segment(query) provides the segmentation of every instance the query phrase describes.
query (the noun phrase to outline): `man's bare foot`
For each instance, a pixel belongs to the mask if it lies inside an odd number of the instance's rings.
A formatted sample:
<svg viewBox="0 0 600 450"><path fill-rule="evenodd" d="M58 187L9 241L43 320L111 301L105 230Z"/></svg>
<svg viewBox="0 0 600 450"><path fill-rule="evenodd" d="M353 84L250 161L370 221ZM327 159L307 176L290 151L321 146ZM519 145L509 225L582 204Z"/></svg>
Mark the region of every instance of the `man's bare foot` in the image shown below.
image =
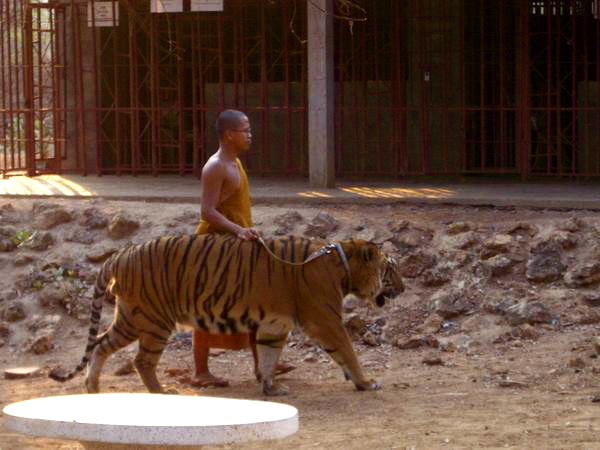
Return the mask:
<svg viewBox="0 0 600 450"><path fill-rule="evenodd" d="M221 378L216 377L210 373L204 373L200 374L197 374L193 376L189 384L194 387L204 388L207 387L228 387L230 383L226 380Z"/></svg>

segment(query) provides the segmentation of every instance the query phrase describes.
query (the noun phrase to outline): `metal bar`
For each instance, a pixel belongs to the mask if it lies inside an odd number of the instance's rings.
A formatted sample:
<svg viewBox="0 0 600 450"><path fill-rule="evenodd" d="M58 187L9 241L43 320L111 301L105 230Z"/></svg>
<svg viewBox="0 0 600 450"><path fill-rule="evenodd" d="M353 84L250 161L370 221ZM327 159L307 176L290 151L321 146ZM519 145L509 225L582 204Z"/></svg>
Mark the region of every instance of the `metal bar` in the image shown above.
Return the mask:
<svg viewBox="0 0 600 450"><path fill-rule="evenodd" d="M17 49L16 45L17 41L17 32L15 28L17 23L16 12L11 15L11 3L6 3L6 21L8 28L7 36L8 64L9 103L10 105L10 136L11 158L10 169L26 169L21 163L21 146L19 140L19 136L15 137L15 125L20 131L20 118L16 111L21 108L15 104L15 99L13 96L13 87L19 85L18 68L18 64L13 64L13 55L16 59ZM17 0L13 0L12 7L16 11ZM13 70L15 73L15 79L13 79ZM17 157L17 161L15 161L15 152ZM15 47L10 47L12 42ZM16 99L21 98L17 94ZM24 71L27 68L23 67Z"/></svg>
<svg viewBox="0 0 600 450"><path fill-rule="evenodd" d="M27 109L25 127L26 151L26 167L27 175L31 177L36 174L35 159L35 151L34 104L33 77L33 66L34 62L33 58L32 13L32 8L27 8L25 13L24 28L24 36L22 41L23 49L23 53L25 61L24 68L24 84L27 89L25 90L26 96L25 105Z"/></svg>
<svg viewBox="0 0 600 450"><path fill-rule="evenodd" d="M287 174L291 174L293 167L292 143L291 128L290 92L290 67L289 44L290 34L288 28L288 19L290 15L288 7L288 3L284 3L283 5L282 23L281 21L283 39L284 43L283 48L284 80L284 115L284 140L285 158L284 169Z"/></svg>
<svg viewBox="0 0 600 450"><path fill-rule="evenodd" d="M7 67L7 57L5 51L5 45L8 41L5 28L5 11L8 6L8 2L0 2L0 83L1 115L2 122L0 126L1 133L0 138L0 142L2 145L2 162L0 165L0 171L4 174L9 169L8 164L8 148L6 139L8 122L7 117L7 105L6 101L7 95L6 93L10 90L7 86L6 75L5 75Z"/></svg>
<svg viewBox="0 0 600 450"><path fill-rule="evenodd" d="M183 60L184 56L181 49L181 43L183 40L183 36L181 28L181 18L178 14L175 19L177 43L176 52L177 89L178 121L178 149L179 169L179 173L182 177L185 172L185 143L184 139L185 135L184 130L184 122L183 97L184 95L183 90L185 82L183 76Z"/></svg>
<svg viewBox="0 0 600 450"><path fill-rule="evenodd" d="M76 82L78 85L77 93L78 115L80 130L79 134L80 140L80 145L79 152L81 156L78 161L81 163L80 169L84 175L87 175L87 157L86 153L87 141L86 118L86 113L84 101L84 89L83 74L84 70L83 63L81 41L81 26L79 13L74 14L75 23L76 37L74 45L75 51ZM92 8L92 23L95 23L95 9L94 4L95 0L91 0Z"/></svg>
<svg viewBox="0 0 600 450"><path fill-rule="evenodd" d="M198 102L199 88L198 74L199 68L197 42L199 38L198 33L198 22L196 22L191 24L191 70L192 96L192 172L194 176L199 177L201 172L199 153L201 150L201 144L200 131L198 122L199 118L199 108L200 106Z"/></svg>
<svg viewBox="0 0 600 450"><path fill-rule="evenodd" d="M574 12L571 16L571 35L570 37L572 45L571 58L571 109L572 107L571 116L572 129L571 148L571 173L576 174L576 162L578 145L577 144L577 94L577 55L578 43L577 34L575 33L576 25L576 16Z"/></svg>
<svg viewBox="0 0 600 450"><path fill-rule="evenodd" d="M265 2L260 2L260 77L260 96L261 100L260 102L261 122L262 126L261 135L261 155L259 169L261 175L264 175L269 164L268 127L268 82L267 59L266 15Z"/></svg>
<svg viewBox="0 0 600 450"><path fill-rule="evenodd" d="M486 125L484 108L485 106L485 40L484 13L484 0L480 0L480 20L479 24L480 28L479 30L480 40L480 106L481 110L480 115L480 167L482 171L485 170L486 154Z"/></svg>
<svg viewBox="0 0 600 450"><path fill-rule="evenodd" d="M460 36L460 45L461 49L460 60L460 115L461 131L460 129L461 143L460 147L462 155L461 162L462 167L460 167L461 172L467 170L467 142L466 127L467 123L466 110L466 75L465 67L466 63L465 48L465 6L464 1L460 9L460 27L461 31Z"/></svg>
<svg viewBox="0 0 600 450"><path fill-rule="evenodd" d="M150 27L150 47L149 51L150 55L150 68L149 72L150 80L150 102L151 140L150 147L151 159L151 172L153 176L157 176L159 168L158 156L161 142L160 121L160 80L160 59L156 52L158 51L157 36L158 32L156 23L159 19L158 14L151 14L149 19Z"/></svg>

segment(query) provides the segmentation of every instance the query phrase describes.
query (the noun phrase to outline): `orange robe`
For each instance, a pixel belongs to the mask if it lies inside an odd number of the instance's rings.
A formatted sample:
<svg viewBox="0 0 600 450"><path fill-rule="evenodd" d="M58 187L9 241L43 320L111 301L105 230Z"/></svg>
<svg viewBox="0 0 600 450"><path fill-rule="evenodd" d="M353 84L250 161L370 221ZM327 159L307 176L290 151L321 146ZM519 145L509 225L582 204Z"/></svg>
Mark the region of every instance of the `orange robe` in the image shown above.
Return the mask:
<svg viewBox="0 0 600 450"><path fill-rule="evenodd" d="M236 158L240 176L240 188L228 198L218 205L217 210L230 221L245 228L252 227L251 206L251 200L247 176L240 160ZM198 330L194 331L199 334L199 341L201 346L211 348L218 348L238 350L250 347L249 333L219 334L213 334ZM196 230L196 234L217 233L226 233L227 231L214 226L205 220L201 220Z"/></svg>

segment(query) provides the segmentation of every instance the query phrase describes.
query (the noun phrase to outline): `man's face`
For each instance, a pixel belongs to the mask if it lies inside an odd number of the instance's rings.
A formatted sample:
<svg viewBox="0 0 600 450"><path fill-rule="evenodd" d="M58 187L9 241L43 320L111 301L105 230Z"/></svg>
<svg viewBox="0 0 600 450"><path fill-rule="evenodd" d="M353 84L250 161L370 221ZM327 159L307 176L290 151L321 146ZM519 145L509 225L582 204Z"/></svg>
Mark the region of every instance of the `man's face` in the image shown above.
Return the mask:
<svg viewBox="0 0 600 450"><path fill-rule="evenodd" d="M247 117L243 117L235 128L226 131L231 145L240 151L245 152L249 150L252 140L252 136L249 121Z"/></svg>

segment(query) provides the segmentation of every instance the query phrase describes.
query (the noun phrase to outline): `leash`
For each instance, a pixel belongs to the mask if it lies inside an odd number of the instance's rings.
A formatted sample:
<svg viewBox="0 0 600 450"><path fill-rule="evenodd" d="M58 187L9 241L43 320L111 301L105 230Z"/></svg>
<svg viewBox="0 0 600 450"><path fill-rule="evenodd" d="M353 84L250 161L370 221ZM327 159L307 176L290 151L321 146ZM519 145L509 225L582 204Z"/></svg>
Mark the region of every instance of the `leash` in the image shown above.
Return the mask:
<svg viewBox="0 0 600 450"><path fill-rule="evenodd" d="M350 268L348 260L342 246L337 242L332 242L322 247L311 255L303 262L296 262L284 260L275 254L266 244L262 237L258 237L258 241L263 245L269 255L278 261L288 265L297 266L302 266L326 254L330 254L334 249L337 250L339 256L344 266L348 276L349 292L352 286L350 274Z"/></svg>

